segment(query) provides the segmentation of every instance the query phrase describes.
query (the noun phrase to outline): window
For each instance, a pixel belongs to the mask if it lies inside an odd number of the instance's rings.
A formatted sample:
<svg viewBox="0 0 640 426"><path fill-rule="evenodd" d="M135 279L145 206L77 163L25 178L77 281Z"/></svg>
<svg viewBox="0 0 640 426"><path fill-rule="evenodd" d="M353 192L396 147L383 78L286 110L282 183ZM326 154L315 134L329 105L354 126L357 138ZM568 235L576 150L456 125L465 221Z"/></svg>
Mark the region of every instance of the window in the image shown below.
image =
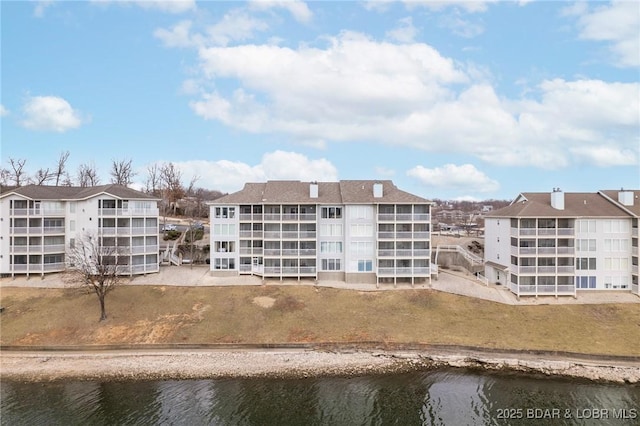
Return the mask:
<svg viewBox="0 0 640 426"><path fill-rule="evenodd" d="M576 223L576 227L578 232L583 233L595 233L596 231L596 221L594 220L578 220Z"/></svg>
<svg viewBox="0 0 640 426"><path fill-rule="evenodd" d="M60 227L64 227L64 219L60 218L45 218L43 221L43 225L45 228Z"/></svg>
<svg viewBox="0 0 640 426"><path fill-rule="evenodd" d="M215 269L226 270L231 270L235 269L235 259L233 258L216 258L214 264Z"/></svg>
<svg viewBox="0 0 640 426"><path fill-rule="evenodd" d="M321 217L324 219L338 219L342 218L342 207L322 207L321 212Z"/></svg>
<svg viewBox="0 0 640 426"><path fill-rule="evenodd" d="M322 270L327 271L337 271L341 270L341 260L339 259L322 259Z"/></svg>
<svg viewBox="0 0 640 426"><path fill-rule="evenodd" d="M235 216L235 207L215 207L215 217L218 218L234 218Z"/></svg>
<svg viewBox="0 0 640 426"><path fill-rule="evenodd" d="M372 237L373 235L373 225L371 224L352 224L350 228L351 232L351 236L358 237Z"/></svg>
<svg viewBox="0 0 640 426"><path fill-rule="evenodd" d="M342 224L322 224L320 230L320 235L323 236L342 236L343 234Z"/></svg>
<svg viewBox="0 0 640 426"><path fill-rule="evenodd" d="M626 251L629 246L629 239L604 239L604 250L608 252L617 252Z"/></svg>
<svg viewBox="0 0 640 426"><path fill-rule="evenodd" d="M350 215L349 215L351 219L371 219L373 214L373 208L370 206L349 206Z"/></svg>
<svg viewBox="0 0 640 426"><path fill-rule="evenodd" d="M214 236L224 236L235 235L236 233L235 227L236 228L235 224L215 224L214 227L214 233L213 231Z"/></svg>
<svg viewBox="0 0 640 426"><path fill-rule="evenodd" d="M76 221L74 220L70 220L70 231L74 232L76 229Z"/></svg>
<svg viewBox="0 0 640 426"><path fill-rule="evenodd" d="M351 242L351 244L350 249L352 253L357 254L372 254L373 252L373 242L361 241L357 241L355 242Z"/></svg>
<svg viewBox="0 0 640 426"><path fill-rule="evenodd" d="M605 288L622 289L627 289L629 281L627 276L604 276L604 282Z"/></svg>
<svg viewBox="0 0 640 426"><path fill-rule="evenodd" d="M342 243L343 242L337 241L333 241L329 242L321 242L320 245L320 249L321 253L342 253L343 248Z"/></svg>
<svg viewBox="0 0 640 426"><path fill-rule="evenodd" d="M215 251L218 252L235 252L235 242L231 241L216 241L214 247Z"/></svg>
<svg viewBox="0 0 640 426"><path fill-rule="evenodd" d="M576 287L579 289L595 289L596 287L596 277L594 276L577 276L576 279Z"/></svg>
<svg viewBox="0 0 640 426"><path fill-rule="evenodd" d="M605 233L625 233L629 231L629 222L626 220L605 220L603 228Z"/></svg>
<svg viewBox="0 0 640 426"><path fill-rule="evenodd" d="M372 270L372 260L358 260L358 272L371 272Z"/></svg>
<svg viewBox="0 0 640 426"><path fill-rule="evenodd" d="M576 261L576 269L581 270L595 270L596 268L596 258L577 258Z"/></svg>
<svg viewBox="0 0 640 426"><path fill-rule="evenodd" d="M594 239L577 239L576 242L576 250L579 251L596 251L596 240Z"/></svg>
<svg viewBox="0 0 640 426"><path fill-rule="evenodd" d="M627 271L629 267L629 262L628 258L622 258L604 257L604 270L623 271Z"/></svg>

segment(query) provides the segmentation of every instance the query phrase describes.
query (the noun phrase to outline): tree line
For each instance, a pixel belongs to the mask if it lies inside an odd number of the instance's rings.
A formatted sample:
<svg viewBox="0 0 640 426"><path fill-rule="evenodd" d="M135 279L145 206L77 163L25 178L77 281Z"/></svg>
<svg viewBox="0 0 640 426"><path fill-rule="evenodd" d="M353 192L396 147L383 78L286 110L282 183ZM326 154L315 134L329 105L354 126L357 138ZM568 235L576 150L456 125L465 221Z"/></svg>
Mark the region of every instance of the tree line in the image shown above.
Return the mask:
<svg viewBox="0 0 640 426"><path fill-rule="evenodd" d="M196 175L186 184L181 171L172 161L165 163L155 163L147 167L142 191L162 200L160 206L163 212L194 217L207 217L208 209L205 203L225 195L222 191L208 189L197 186L200 177ZM26 167L27 163L26 159L20 158L9 158L5 167L0 168L0 185L6 187L18 187L28 185L68 186L90 187L102 184L101 178L96 165L92 162L80 164L74 173L69 169L68 162L70 155L69 151L62 151L52 167L41 167L31 174ZM108 183L130 187L137 172L133 169L132 159L111 159Z"/></svg>

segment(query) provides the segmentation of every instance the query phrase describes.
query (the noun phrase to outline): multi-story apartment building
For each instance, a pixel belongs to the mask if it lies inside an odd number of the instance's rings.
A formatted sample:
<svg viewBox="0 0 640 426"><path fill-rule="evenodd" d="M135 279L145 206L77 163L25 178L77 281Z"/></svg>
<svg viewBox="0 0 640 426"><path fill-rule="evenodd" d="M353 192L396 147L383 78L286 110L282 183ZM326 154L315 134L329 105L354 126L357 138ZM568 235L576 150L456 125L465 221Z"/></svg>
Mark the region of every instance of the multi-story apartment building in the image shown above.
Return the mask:
<svg viewBox="0 0 640 426"><path fill-rule="evenodd" d="M505 285L518 296L559 295L574 295L581 290L611 290L630 291L638 295L638 215L640 211L640 191L626 190L591 193L565 193L556 188L552 193L522 193L507 207L492 212L485 217L485 273L489 281Z"/></svg>
<svg viewBox="0 0 640 426"><path fill-rule="evenodd" d="M36 275L62 271L66 268L65 256L68 248L74 246L76 241L88 235L100 238L100 244L116 257L114 261L121 265L120 270L127 274L141 274L159 271L158 252L158 200L143 193L118 185L107 185L91 187L62 187L29 185L15 188L2 188L0 195L0 274L13 276L17 274Z"/></svg>
<svg viewBox="0 0 640 426"><path fill-rule="evenodd" d="M431 274L430 253L430 201L400 190L390 181L350 181L328 182L269 181L265 183L247 183L241 191L219 198L210 204L211 236L211 270L214 275L228 275L251 274L269 278L306 278L375 284L420 283L429 282Z"/></svg>

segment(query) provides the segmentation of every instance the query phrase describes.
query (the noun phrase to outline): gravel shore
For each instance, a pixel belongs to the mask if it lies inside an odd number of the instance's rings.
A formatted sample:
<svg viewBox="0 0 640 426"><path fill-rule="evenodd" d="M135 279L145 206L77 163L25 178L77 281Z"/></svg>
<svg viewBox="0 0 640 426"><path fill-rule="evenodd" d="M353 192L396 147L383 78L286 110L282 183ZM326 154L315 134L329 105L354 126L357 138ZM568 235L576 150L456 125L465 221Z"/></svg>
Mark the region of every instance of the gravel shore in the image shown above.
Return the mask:
<svg viewBox="0 0 640 426"><path fill-rule="evenodd" d="M522 358L465 354L443 354L412 351L406 352L372 351L335 352L327 351L286 349L282 350L162 350L146 351L142 350L61 352L33 352L3 351L0 355L0 379L22 381L86 380L137 380L263 377L286 378L380 374L451 367L581 378L597 381L638 384L640 380L640 366L630 362L617 363L561 359Z"/></svg>

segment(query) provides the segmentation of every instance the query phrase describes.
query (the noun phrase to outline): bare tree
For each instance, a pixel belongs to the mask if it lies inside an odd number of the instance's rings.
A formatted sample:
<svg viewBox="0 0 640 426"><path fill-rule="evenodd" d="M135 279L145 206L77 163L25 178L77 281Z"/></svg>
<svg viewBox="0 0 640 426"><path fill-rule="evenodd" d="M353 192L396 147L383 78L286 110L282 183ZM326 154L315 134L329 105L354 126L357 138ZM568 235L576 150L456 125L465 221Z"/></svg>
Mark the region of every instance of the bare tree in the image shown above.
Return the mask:
<svg viewBox="0 0 640 426"><path fill-rule="evenodd" d="M49 181L53 179L54 177L48 168L46 169L40 168L35 174L33 178L33 182L37 185L44 185Z"/></svg>
<svg viewBox="0 0 640 426"><path fill-rule="evenodd" d="M0 185L4 186L8 186L11 178L11 172L7 169L4 168L0 169Z"/></svg>
<svg viewBox="0 0 640 426"><path fill-rule="evenodd" d="M70 155L69 151L65 151L61 153L57 163L55 171L53 173L55 177L55 186L65 185L63 179L66 176L68 179L68 174L66 171L66 163Z"/></svg>
<svg viewBox="0 0 640 426"><path fill-rule="evenodd" d="M12 170L9 170L10 176L16 186L18 187L23 185L26 178L26 172L24 171L24 167L26 163L26 159L19 159L10 158L9 163Z"/></svg>
<svg viewBox="0 0 640 426"><path fill-rule="evenodd" d="M163 198L166 198L169 207L173 207L173 213L176 214L178 203L179 200L185 196L185 190L182 181L182 173L174 163L171 162L163 164L160 169L160 179L163 186Z"/></svg>
<svg viewBox="0 0 640 426"><path fill-rule="evenodd" d="M145 184L146 188L146 192L155 196L158 196L161 185L160 180L160 172L158 164L154 162L154 164L148 167L147 170L148 175Z"/></svg>
<svg viewBox="0 0 640 426"><path fill-rule="evenodd" d="M135 174L132 168L132 159L127 160L112 160L111 177L111 182L119 185L128 186L132 183L132 179Z"/></svg>
<svg viewBox="0 0 640 426"><path fill-rule="evenodd" d="M119 284L121 272L126 272L121 269L125 266L119 266L117 260L117 254L116 247L107 247L102 245L100 239L97 235L84 234L80 240L75 242L68 250L67 255L67 281L80 284L81 286L86 287L97 295L100 305L101 312L100 321L106 320L105 297L110 292Z"/></svg>
<svg viewBox="0 0 640 426"><path fill-rule="evenodd" d="M91 163L92 164L81 164L78 169L77 177L78 183L80 187L85 187L94 186L98 185L100 181L95 164Z"/></svg>

